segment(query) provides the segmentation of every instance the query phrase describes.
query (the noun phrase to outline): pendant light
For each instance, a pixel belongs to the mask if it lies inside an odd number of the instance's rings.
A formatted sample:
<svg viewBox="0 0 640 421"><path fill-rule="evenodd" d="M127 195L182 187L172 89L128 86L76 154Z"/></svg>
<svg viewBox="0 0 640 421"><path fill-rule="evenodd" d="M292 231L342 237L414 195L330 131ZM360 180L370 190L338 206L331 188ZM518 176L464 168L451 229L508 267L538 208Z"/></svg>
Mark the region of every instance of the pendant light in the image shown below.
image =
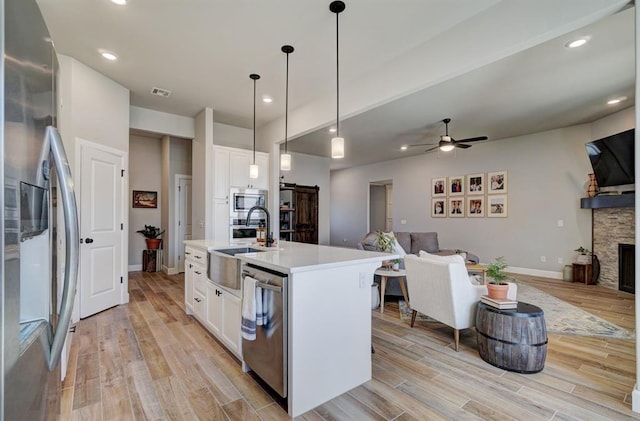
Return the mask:
<svg viewBox="0 0 640 421"><path fill-rule="evenodd" d="M340 136L339 105L339 23L339 14L345 10L345 3L341 1L332 1L329 7L330 11L336 14L336 84L337 88L336 103L336 135L331 142L331 154L334 159L344 158L345 154L344 143L344 138Z"/></svg>
<svg viewBox="0 0 640 421"><path fill-rule="evenodd" d="M294 51L294 47L289 45L285 45L281 47L281 51L285 53L287 58L286 61L286 76L285 111L285 148L284 152L280 157L280 167L281 171L291 171L291 164L292 160L291 156L288 152L288 91L289 69L289 54Z"/></svg>
<svg viewBox="0 0 640 421"><path fill-rule="evenodd" d="M250 74L249 78L250 77L253 81L253 126L253 162L250 166L249 171L249 177L252 179L257 179L259 175L259 171L258 167L255 162L256 137L255 133L256 133L255 125L256 119L256 80L260 79L260 75L256 74Z"/></svg>

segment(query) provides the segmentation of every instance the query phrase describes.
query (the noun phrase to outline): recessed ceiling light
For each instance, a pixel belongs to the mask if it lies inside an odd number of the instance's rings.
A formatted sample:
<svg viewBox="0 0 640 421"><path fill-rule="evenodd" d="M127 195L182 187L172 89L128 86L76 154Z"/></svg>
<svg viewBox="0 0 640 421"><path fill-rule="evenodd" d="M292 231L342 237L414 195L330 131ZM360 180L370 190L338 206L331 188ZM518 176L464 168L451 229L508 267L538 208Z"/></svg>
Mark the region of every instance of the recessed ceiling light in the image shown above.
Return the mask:
<svg viewBox="0 0 640 421"><path fill-rule="evenodd" d="M117 60L118 56L114 53L106 50L99 50L100 53L102 57L108 60L113 61Z"/></svg>
<svg viewBox="0 0 640 421"><path fill-rule="evenodd" d="M590 36L584 36L566 43L565 46L566 47L571 49L576 48L583 46L590 40Z"/></svg>
<svg viewBox="0 0 640 421"><path fill-rule="evenodd" d="M268 104L273 102L273 99L271 97L267 96L263 96L262 100L263 102Z"/></svg>
<svg viewBox="0 0 640 421"><path fill-rule="evenodd" d="M628 98L624 96L623 97L615 98L608 101L607 102L608 105L613 105L618 104L621 102L626 100Z"/></svg>
<svg viewBox="0 0 640 421"><path fill-rule="evenodd" d="M121 5L126 5L127 1L128 0L111 0L114 4Z"/></svg>
<svg viewBox="0 0 640 421"><path fill-rule="evenodd" d="M408 149L408 146L406 145L402 145L400 149L403 151Z"/></svg>
<svg viewBox="0 0 640 421"><path fill-rule="evenodd" d="M330 133L334 133L336 132L336 128L330 128L329 131Z"/></svg>

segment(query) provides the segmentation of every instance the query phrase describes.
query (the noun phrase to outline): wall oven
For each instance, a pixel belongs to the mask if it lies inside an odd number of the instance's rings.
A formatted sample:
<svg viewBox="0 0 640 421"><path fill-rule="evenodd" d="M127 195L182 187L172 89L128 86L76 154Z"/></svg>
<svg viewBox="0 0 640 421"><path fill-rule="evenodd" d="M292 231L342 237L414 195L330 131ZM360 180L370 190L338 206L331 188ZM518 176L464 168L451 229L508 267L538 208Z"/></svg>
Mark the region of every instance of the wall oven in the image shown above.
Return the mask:
<svg viewBox="0 0 640 421"><path fill-rule="evenodd" d="M247 225L246 218L230 218L230 234L229 238L232 243L245 242L251 241L255 242L257 238L257 230L260 220L252 217L251 222Z"/></svg>

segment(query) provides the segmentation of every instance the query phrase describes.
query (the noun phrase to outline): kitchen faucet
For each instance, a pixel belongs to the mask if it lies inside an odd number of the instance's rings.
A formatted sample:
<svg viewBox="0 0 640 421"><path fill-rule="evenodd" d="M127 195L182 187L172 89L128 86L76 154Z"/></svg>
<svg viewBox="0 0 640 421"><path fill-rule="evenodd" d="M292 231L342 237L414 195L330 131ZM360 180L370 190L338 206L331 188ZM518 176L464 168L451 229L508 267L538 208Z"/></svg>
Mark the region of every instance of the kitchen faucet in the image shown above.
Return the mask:
<svg viewBox="0 0 640 421"><path fill-rule="evenodd" d="M250 208L247 215L246 221L246 225L249 226L252 213L255 210L261 210L265 213L266 217L266 230L267 234L266 239L266 247L270 247L273 243L272 234L270 230L270 213L266 207L256 205Z"/></svg>

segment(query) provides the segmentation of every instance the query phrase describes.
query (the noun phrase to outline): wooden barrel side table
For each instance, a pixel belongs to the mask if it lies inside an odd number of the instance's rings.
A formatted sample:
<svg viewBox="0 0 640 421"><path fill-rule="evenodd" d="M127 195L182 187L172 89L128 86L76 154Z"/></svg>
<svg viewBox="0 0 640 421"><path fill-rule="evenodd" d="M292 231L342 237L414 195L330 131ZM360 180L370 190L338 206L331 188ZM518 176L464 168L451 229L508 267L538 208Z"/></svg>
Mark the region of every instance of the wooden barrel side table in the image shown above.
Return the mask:
<svg viewBox="0 0 640 421"><path fill-rule="evenodd" d="M527 374L540 372L544 367L547 351L547 333L543 310L536 306L519 301L517 309L507 310L501 310L480 302L477 307L476 318L477 345L480 356L483 360L497 367L510 371Z"/></svg>

